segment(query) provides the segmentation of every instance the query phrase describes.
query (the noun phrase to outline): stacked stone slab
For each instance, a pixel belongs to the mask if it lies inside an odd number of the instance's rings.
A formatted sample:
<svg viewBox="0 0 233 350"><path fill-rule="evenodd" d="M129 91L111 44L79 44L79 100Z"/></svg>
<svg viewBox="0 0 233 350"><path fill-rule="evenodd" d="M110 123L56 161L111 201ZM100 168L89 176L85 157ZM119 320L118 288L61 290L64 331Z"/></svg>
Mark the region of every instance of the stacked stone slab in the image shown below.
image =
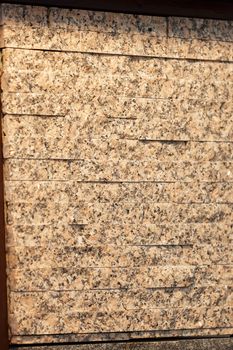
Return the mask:
<svg viewBox="0 0 233 350"><path fill-rule="evenodd" d="M51 342L140 338L174 336L226 335L233 331L232 285L233 275L232 233L233 205L233 105L232 100L233 23L226 21L158 17L2 4L1 9L1 51L2 61L1 94L3 134L8 276L9 322L12 343Z"/></svg>

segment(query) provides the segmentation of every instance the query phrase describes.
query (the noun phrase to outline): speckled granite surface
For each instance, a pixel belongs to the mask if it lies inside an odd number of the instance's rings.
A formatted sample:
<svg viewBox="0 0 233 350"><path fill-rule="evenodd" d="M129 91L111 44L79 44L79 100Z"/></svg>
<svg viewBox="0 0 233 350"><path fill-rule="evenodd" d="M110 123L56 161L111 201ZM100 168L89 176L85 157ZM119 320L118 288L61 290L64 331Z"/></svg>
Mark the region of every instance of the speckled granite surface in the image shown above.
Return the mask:
<svg viewBox="0 0 233 350"><path fill-rule="evenodd" d="M233 249L232 245L233 197L233 73L233 23L228 21L154 17L3 4L1 8L1 53L2 59L1 94L3 134L8 274L10 340L16 344L111 340L183 336L220 336L233 334ZM208 341L185 342L184 349L201 349L222 349L215 340ZM158 349L180 349L179 343L165 344L149 343L144 346ZM232 348L232 341L225 339L225 350ZM127 349L138 345L126 344Z"/></svg>
<svg viewBox="0 0 233 350"><path fill-rule="evenodd" d="M173 341L151 342L122 343L114 344L115 343L104 344L66 345L43 347L39 347L41 346L30 348L31 346L19 349L26 350L33 350L31 349L40 350L75 350L79 349L84 350L200 350L232 350L233 346L233 339L221 338L219 339L207 339L187 340Z"/></svg>

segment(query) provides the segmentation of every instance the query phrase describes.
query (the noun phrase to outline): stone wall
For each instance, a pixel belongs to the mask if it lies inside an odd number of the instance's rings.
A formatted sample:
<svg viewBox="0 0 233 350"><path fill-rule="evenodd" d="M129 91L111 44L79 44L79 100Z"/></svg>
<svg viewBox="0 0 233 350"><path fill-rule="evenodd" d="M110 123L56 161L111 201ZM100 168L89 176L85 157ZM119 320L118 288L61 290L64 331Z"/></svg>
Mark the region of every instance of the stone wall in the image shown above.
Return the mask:
<svg viewBox="0 0 233 350"><path fill-rule="evenodd" d="M147 341L128 342L110 343L103 343L67 345L62 345L62 344L51 346L51 343L49 346L23 347L15 347L16 350L201 350L232 350L233 344L233 338L226 337L219 337L217 338L196 339L178 340L174 340L164 341L160 340L147 342Z"/></svg>
<svg viewBox="0 0 233 350"><path fill-rule="evenodd" d="M233 22L198 19L154 17L2 4L2 61L1 96L5 167L5 192L8 270L9 320L11 342L19 343L122 339L173 336L226 335L233 332L232 296L233 264L232 244L233 194L233 109L232 96Z"/></svg>

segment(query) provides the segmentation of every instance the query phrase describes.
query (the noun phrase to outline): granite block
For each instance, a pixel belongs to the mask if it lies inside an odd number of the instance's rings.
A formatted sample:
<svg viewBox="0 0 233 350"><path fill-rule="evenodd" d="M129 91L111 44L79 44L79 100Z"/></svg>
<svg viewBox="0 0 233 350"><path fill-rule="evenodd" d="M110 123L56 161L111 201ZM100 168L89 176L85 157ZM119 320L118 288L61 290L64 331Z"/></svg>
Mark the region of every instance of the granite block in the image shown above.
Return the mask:
<svg viewBox="0 0 233 350"><path fill-rule="evenodd" d="M157 341L143 342L137 341L139 342L123 343L125 342L117 343L88 344L82 345L81 344L75 345L56 345L49 347L45 347L44 350L77 350L78 347L81 350L127 350L181 350L199 350L200 348L203 350L232 350L233 340L229 337L219 336L218 338L198 339L194 339L162 341L158 340ZM37 346L34 350L42 350L41 346ZM22 348L22 350L27 350L27 348Z"/></svg>
<svg viewBox="0 0 233 350"><path fill-rule="evenodd" d="M74 291L61 293L53 292L41 294L29 293L12 293L10 301L10 305L14 309L16 308L23 317L18 317L12 322L21 324L28 328L29 326L27 320L33 319L36 315L40 315L41 319L47 318L45 315L49 312L50 316L58 320L58 316L62 309L65 303L69 309L67 317L75 318L80 315L82 320L85 314L94 314L97 319L100 314L104 315L124 313L128 316L132 314L139 313L138 308L141 304L141 317L145 317L148 312L152 314L162 306L166 315L166 304L170 311L174 309L180 310L185 305L199 306L202 310L204 305L208 305L209 311L214 308L216 314L219 307L214 306L219 296L231 297L228 292L208 290L211 297L211 305L208 296L200 301L200 295L204 298L203 290L198 289L190 295L187 293L179 291L150 291L137 293L128 291L120 292L107 292L101 291L97 293L93 291L83 295ZM176 305L172 307L174 299L177 294L177 301ZM57 323L52 325L56 330ZM35 331L35 325L31 328ZM182 304L181 308L177 307ZM146 323L144 328L147 328ZM150 301L148 306L148 299Z"/></svg>
<svg viewBox="0 0 233 350"><path fill-rule="evenodd" d="M200 338L205 337L209 339L222 339L226 338L229 339L233 328L221 329L214 329L207 328L203 329L196 329L162 330L164 331L158 330L142 332L124 332L100 333L78 334L49 335L43 336L38 335L32 336L28 335L22 336L13 335L12 338L15 344L22 344L22 342L26 345L30 345L32 340L34 340L34 343L39 345L42 339L48 343L55 342L59 346L67 342L73 342L79 343L83 341L89 343L93 341L104 342L113 342L119 341L119 343L124 341L131 340L135 345L136 341L141 341L142 335L146 337L151 342L152 340L157 342L163 337L169 338L170 340L169 344L174 341L171 337L177 337L183 335L190 337L195 337ZM213 346L213 343L210 344Z"/></svg>
<svg viewBox="0 0 233 350"><path fill-rule="evenodd" d="M52 202L48 200L36 200L32 202L18 201L17 202L11 201L7 202L9 212L6 218L6 224L33 224L33 218L36 224L54 224L56 215L62 223L77 224L84 224L104 223L111 222L110 216L113 223L126 223L133 224L135 219L141 223L158 223L163 224L167 220L170 222L185 222L189 223L202 222L221 222L225 220L228 223L232 217L231 212L233 204L229 203L193 203L192 205L185 203L178 204L171 202L157 202L146 200L142 202L141 198L128 198L118 202L113 200L106 202L96 201L86 202L84 198L73 201L66 200L68 195L65 193L65 201L62 200L63 196L58 194L57 198L61 197L61 201ZM63 220L62 212L66 212L66 216Z"/></svg>
<svg viewBox="0 0 233 350"><path fill-rule="evenodd" d="M2 3L4 4L1 4L1 25L12 26L19 26L25 25L32 26L36 25L43 26L47 26L48 21L47 16L48 18L48 8L40 6L18 5L14 4L14 5L6 3Z"/></svg>
<svg viewBox="0 0 233 350"><path fill-rule="evenodd" d="M137 15L119 14L77 10L51 8L48 12L47 8L3 4L1 8L2 14L2 22L4 26L2 46L35 49L69 51L96 52L133 55L170 57L174 54L184 58L219 60L232 60L232 48L228 40L232 40L232 26L230 21L216 21L196 19L169 18L169 29L167 38L167 20L162 17L153 17ZM179 50L175 48L178 44ZM178 38L171 37L178 36Z"/></svg>
<svg viewBox="0 0 233 350"><path fill-rule="evenodd" d="M93 203L98 206L99 203L105 203L112 204L117 203L121 204L132 201L143 201L146 205L153 202L162 203L167 203L172 202L180 204L184 203L233 203L233 184L225 182L223 183L202 183L196 182L188 183L184 182L164 183L82 183L73 181L65 182L40 182L6 181L5 199L8 204L13 203L25 203L30 204L43 202L48 204L53 197L55 203L67 203L73 207L81 202L86 204Z"/></svg>
<svg viewBox="0 0 233 350"><path fill-rule="evenodd" d="M49 25L54 31L58 28L62 28L96 32L107 33L150 33L151 36L166 36L167 32L167 23L165 17L135 15L119 13L87 11L83 10L51 8L50 7L48 21L49 19Z"/></svg>
<svg viewBox="0 0 233 350"><path fill-rule="evenodd" d="M159 113L151 120L146 111L143 119L132 120L124 119L110 119L103 115L99 117L91 114L87 115L83 111L75 117L55 117L17 116L7 115L3 118L4 144L3 152L5 158L11 158L70 159L74 158L79 159L86 159L89 152L98 154L98 158L106 157L105 149L109 153L109 147L114 159L119 159L118 150L123 144L135 146L140 150L143 146L136 140L162 143L171 140L175 143L177 140L177 148L179 148L179 141L184 143L190 141L222 141L224 142L233 140L233 117L227 113L218 115L206 115L201 112L178 114L171 118ZM132 151L127 157L132 156ZM211 145L213 149L216 145Z"/></svg>
<svg viewBox="0 0 233 350"><path fill-rule="evenodd" d="M25 24L24 26L4 26L3 33L2 48L21 48L26 49L49 50L67 51L76 52L86 52L124 55L158 57L164 57L207 60L218 61L227 61L232 62L233 58L232 46L230 42L218 41L204 41L196 39L185 39L177 38L157 37L146 34L111 33L91 32L71 30L68 31L64 28L51 29L41 26L34 27Z"/></svg>
<svg viewBox="0 0 233 350"><path fill-rule="evenodd" d="M48 8L37 6L28 6L3 4L1 5L2 17L2 24L7 25L14 25L21 26L25 24L32 26L45 26L54 31L59 28L74 29L77 31L88 31L108 33L150 33L151 36L166 36L167 30L167 22L165 17L148 16L125 14L122 13L118 14L109 12L93 11L70 9L64 9L52 7Z"/></svg>
<svg viewBox="0 0 233 350"><path fill-rule="evenodd" d="M120 267L112 268L72 268L64 267L60 268L56 267L25 267L13 269L9 277L11 292L28 292L32 291L37 292L55 291L59 292L74 291L80 291L79 296L82 291L93 293L94 290L98 291L119 293L126 293L130 292L147 294L159 292L176 296L178 301L180 297L184 294L197 303L203 303L202 295L198 295L199 301L191 296L196 295L196 291L202 291L205 299L211 304L211 299L207 297L208 291L213 291L217 289L223 291L228 290L232 282L232 271L233 269L231 265L213 265L207 266L170 266L144 267L124 268ZM147 304L153 302L153 298L147 298ZM140 281L140 289L135 285ZM218 303L222 303L221 299L218 299ZM168 299L173 301L175 305L175 299Z"/></svg>
<svg viewBox="0 0 233 350"><path fill-rule="evenodd" d="M65 307L68 314L71 312L109 312L137 310L140 309L144 310L149 309L151 310L164 307L164 308L193 307L201 307L205 306L212 307L217 305L221 306L225 304L225 306L231 306L233 293L231 288L216 288L210 287L208 288L196 288L191 291L182 288L158 290L141 290L137 291L133 290L111 291L102 290L96 291L83 291L79 292L75 291L55 292L57 291L46 292L43 294L35 291L22 293L16 292L12 292L11 310L17 308L21 309L21 313L25 309L28 318L32 318L39 314L46 312L48 307L49 311L57 314L62 313ZM220 304L217 300L221 300Z"/></svg>
<svg viewBox="0 0 233 350"><path fill-rule="evenodd" d="M68 30L65 28L51 28L44 26L32 26L25 24L20 26L4 26L3 31L3 35L2 48L17 48L43 50L52 50L78 52L91 52L113 54L118 54L150 56L166 56L167 48L167 37L158 37L148 34L113 33L87 31L72 29ZM223 54L232 59L227 44L223 48ZM129 45L129 36L133 45Z"/></svg>
<svg viewBox="0 0 233 350"><path fill-rule="evenodd" d="M21 334L30 335L33 331L33 335L46 333L51 335L55 329L56 333L63 332L82 333L86 331L90 333L97 329L99 333L104 332L115 331L113 332L148 330L155 328L159 330L168 329L184 329L228 327L232 327L232 321L230 315L232 308L228 307L224 308L216 307L209 308L203 307L198 309L190 308L159 309L130 311L106 312L71 312L65 317L61 319L60 315L49 312L43 313L37 323L31 324L29 319L25 317L12 318L10 314L11 327L13 334Z"/></svg>
<svg viewBox="0 0 233 350"><path fill-rule="evenodd" d="M195 269L191 266L178 266L146 266L130 268L116 267L88 267L84 268L76 267L71 268L65 267L49 267L43 266L35 268L22 266L21 268L12 269L9 280L11 291L18 292L25 292L36 291L40 292L47 291L83 291L88 294L96 290L107 294L116 293L121 296L123 292L132 290L136 293L142 291L149 292L150 290L167 288L172 291L175 288L187 288L193 285L195 277ZM140 289L137 288L140 283ZM84 295L80 292L79 295Z"/></svg>
<svg viewBox="0 0 233 350"><path fill-rule="evenodd" d="M206 286L225 285L232 285L233 277L232 273L233 271L232 265L224 265L220 263L220 265L200 266L196 267L195 274L195 285L199 286L208 287Z"/></svg>
<svg viewBox="0 0 233 350"><path fill-rule="evenodd" d="M233 56L232 43L228 42L220 41L210 41L194 39L170 38L168 38L168 46L167 50L168 54L168 57L176 58L180 58L191 59L221 61L225 61L232 62Z"/></svg>
<svg viewBox="0 0 233 350"><path fill-rule="evenodd" d="M7 246L46 246L57 243L60 247L65 243L71 246L95 246L107 244L137 246L164 245L178 245L182 246L196 244L211 244L216 245L220 242L224 244L232 245L233 235L232 226L222 223L184 223L146 224L113 224L109 223L108 226L99 224L91 225L81 225L75 224L71 225L67 224L43 225L6 225L7 239Z"/></svg>
<svg viewBox="0 0 233 350"><path fill-rule="evenodd" d="M70 97L64 94L59 96L55 95L47 94L31 94L9 93L4 93L4 91L1 95L2 99L2 110L4 114L26 114L50 116L56 115L57 116L63 116L67 114L70 110ZM56 102L61 100L61 104Z"/></svg>
<svg viewBox="0 0 233 350"><path fill-rule="evenodd" d="M186 38L190 38L206 40L223 41L233 41L233 21L227 21L210 19L196 18L174 17L169 17L168 22L168 35L171 37Z"/></svg>
<svg viewBox="0 0 233 350"><path fill-rule="evenodd" d="M89 74L97 74L104 76L107 70L109 75L113 76L128 77L143 77L147 79L151 77L156 77L162 79L168 78L172 80L181 79L185 79L188 81L196 80L201 81L207 80L211 82L230 80L232 73L232 67L230 62L214 62L208 61L204 62L197 60L164 59L160 57L138 57L115 55L111 56L103 54L98 54L67 52L60 52L6 48L3 51L3 57L4 71L14 74L18 72L25 73L42 74L45 70L52 74L64 75L71 74L79 77ZM99 96L102 100L103 95Z"/></svg>
<svg viewBox="0 0 233 350"><path fill-rule="evenodd" d="M5 179L16 181L20 178L23 181L33 180L34 181L62 181L73 180L77 181L112 182L138 182L142 181L161 182L170 182L179 181L192 182L194 177L196 181L211 182L232 182L233 178L233 163L220 161L212 162L193 162L185 161L175 162L157 161L153 160L145 161L122 160L108 161L108 167L106 167L106 161L66 160L68 159L59 160L49 159L51 160L35 159L7 159L5 163Z"/></svg>
<svg viewBox="0 0 233 350"><path fill-rule="evenodd" d="M30 121L29 125L25 124L24 118L13 120L12 131L15 140L18 146L18 153L21 149L21 157L27 159L32 158L31 166L36 158L43 159L60 160L89 160L93 158L97 162L113 160L114 161L120 160L140 162L144 161L173 162L213 162L231 162L233 159L233 142L201 142L178 140L137 140L123 139L111 137L107 139L78 139L78 144L73 144L73 138L69 138L71 145L64 143L58 131L63 132L62 126L64 122L58 122L57 119L55 125L46 118L39 121L35 118L25 118ZM14 143L8 144L12 137L8 132L8 119L3 117L3 128L5 132L3 149L5 158L10 154L17 156ZM29 142L20 135L25 135L25 129L30 131L28 133ZM34 128L42 132L42 136L35 133ZM16 135L13 128L14 124L18 125ZM45 131L51 129L51 134ZM75 136L76 131L74 128L73 132ZM55 141L52 135L56 135ZM36 149L36 145L41 146ZM23 140L23 144L19 142ZM20 124L23 127L19 128Z"/></svg>
<svg viewBox="0 0 233 350"><path fill-rule="evenodd" d="M73 181L69 182L43 182L39 183L31 182L13 181L11 182L7 182L5 197L8 203L28 203L32 204L38 202L48 203L53 198L55 203L69 203L69 205L74 206L80 202L88 204L91 203L99 204L97 203L106 203L110 204L117 203L121 203L140 200L147 202L153 201L158 202L169 202L173 195L174 187L174 183L153 183L155 184L146 183L81 183Z"/></svg>
<svg viewBox="0 0 233 350"><path fill-rule="evenodd" d="M81 98L73 94L54 94L42 92L40 93L10 93L4 92L2 95L3 110L5 114L13 114L24 115L22 114L41 116L63 116L67 115L74 116L78 113L95 115L99 117L114 118L133 119L142 118L145 114L150 117L150 121L156 113L172 118L174 114L194 113L198 111L207 115L214 115L232 112L232 102L227 100L208 100L193 98L191 99L181 95L177 98L162 99L150 98L144 98L137 96L129 97L117 95L107 95L105 91L98 94L83 93ZM56 103L59 100L61 104Z"/></svg>
<svg viewBox="0 0 233 350"><path fill-rule="evenodd" d="M66 143L62 143L63 148L59 145L58 140L62 141L58 132L63 132L62 125L64 121L59 123L56 117L56 124L48 122L50 119L46 118L38 121L36 117L27 119L30 121L29 125L25 124L24 118L15 120L16 125L25 125L25 128L17 128L18 133L15 136L16 140L24 141L24 145L18 142L18 150L22 149L22 157L26 159L30 154L32 161L31 163L33 167L33 158L46 159L46 154L48 159L67 160L94 159L99 162L112 160L117 161L123 160L128 161L145 161L172 162L218 162L231 162L233 159L233 142L204 142L169 140L136 140L122 139L111 137L107 139L78 139L78 145L73 145L73 149ZM12 136L8 131L8 119L3 117L3 127L5 131L4 140L4 155L7 159L7 152L12 152L16 155L13 143L9 144L6 140L11 140ZM25 129L31 131L30 143L25 139L19 136L26 131ZM51 130L53 135L57 132L56 145L51 136L46 130ZM42 136L35 134L34 128L42 132ZM34 143L40 145L41 149L35 148ZM71 137L70 142L74 142ZM13 133L13 125L11 129Z"/></svg>
<svg viewBox="0 0 233 350"><path fill-rule="evenodd" d="M109 95L119 95L129 98L139 97L148 98L154 98L161 99L172 98L176 99L180 96L194 96L195 99L203 99L207 101L216 99L223 100L231 100L232 96L232 82L217 81L213 82L178 79L174 80L170 79L160 79L152 76L148 77L124 76L95 74L95 76L88 74L84 74L80 77L72 73L65 75L62 73L54 73L49 71L39 72L18 72L4 72L2 76L2 89L8 92L35 93L40 93L48 91L50 93L65 93L78 98L84 94L97 95L104 91Z"/></svg>
<svg viewBox="0 0 233 350"><path fill-rule="evenodd" d="M31 268L36 269L49 266L56 268L68 268L68 266L78 266L79 268L94 267L104 268L107 267L119 267L132 268L143 266L180 265L191 266L216 264L231 265L233 260L232 255L232 246L221 244L214 246L210 244L202 244L191 246L123 246L121 247L112 245L98 246L88 246L84 247L76 246L71 247L67 246L58 247L55 245L35 247L8 247L8 266L12 269L22 266L27 261Z"/></svg>

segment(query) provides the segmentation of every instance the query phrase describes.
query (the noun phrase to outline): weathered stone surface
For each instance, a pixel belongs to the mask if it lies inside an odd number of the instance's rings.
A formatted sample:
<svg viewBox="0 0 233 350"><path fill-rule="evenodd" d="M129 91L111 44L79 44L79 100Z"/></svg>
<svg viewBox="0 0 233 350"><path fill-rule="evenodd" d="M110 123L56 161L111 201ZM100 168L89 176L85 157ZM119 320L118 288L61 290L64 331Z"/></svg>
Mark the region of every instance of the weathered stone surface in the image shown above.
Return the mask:
<svg viewBox="0 0 233 350"><path fill-rule="evenodd" d="M1 25L7 25L12 26L16 25L21 26L25 24L26 25L34 26L35 25L39 25L43 26L47 25L48 8L39 6L18 5L15 5L4 3L5 4L1 4Z"/></svg>
<svg viewBox="0 0 233 350"><path fill-rule="evenodd" d="M232 70L231 62L212 62L210 61L204 62L197 60L181 60L170 57L166 60L159 57L136 57L116 55L111 56L102 54L98 54L67 52L59 52L21 49L22 50L7 48L3 50L3 62L5 71L11 74L24 73L40 74L41 77L44 74L71 75L79 77L89 74L98 74L103 76L107 70L109 75L125 78L133 78L142 77L146 79L153 77L162 78L168 78L172 80L181 79L185 79L188 81L196 80L201 81L208 80L209 82L224 81L231 78ZM45 73L44 69L45 65L47 68ZM99 98L103 98L102 94Z"/></svg>
<svg viewBox="0 0 233 350"><path fill-rule="evenodd" d="M167 289L161 293L167 292L178 297L179 292L186 293L193 295L197 289L203 296L199 294L200 304L206 298L210 304L212 299L207 297L208 291L205 295L205 290L215 290L218 286L225 294L225 289L232 285L232 274L233 270L232 265L213 265L209 266L191 266L186 265L149 267L134 267L133 269L120 267L110 268L79 268L73 269L66 267L59 268L57 267L17 268L12 270L9 280L11 291L15 292L46 291L68 291L81 290L89 291L95 290L116 291L121 290L132 291L146 294L160 289ZM151 298L147 298L146 303L152 303ZM139 291L136 286L139 282L141 287ZM179 287L184 289L177 289L177 293L175 288ZM176 299L171 299L174 303ZM222 299L218 299L219 304ZM221 302L225 303L225 299ZM149 289L145 288L147 285Z"/></svg>
<svg viewBox="0 0 233 350"><path fill-rule="evenodd" d="M232 47L231 43L222 41L204 41L196 39L187 39L158 37L147 34L111 33L79 31L72 29L68 31L64 28L48 28L44 26L34 26L24 24L24 26L5 26L3 32L2 47L31 49L69 51L80 52L90 52L123 55L142 56L182 58L227 61L233 61Z"/></svg>
<svg viewBox="0 0 233 350"><path fill-rule="evenodd" d="M117 145L121 146L124 142L132 145L137 144L129 141L165 141L169 140L185 142L190 141L233 141L233 130L232 132L233 119L231 115L227 113L222 116L209 115L201 112L176 114L178 116L168 117L162 113L155 113L153 121L146 110L143 119L126 119L122 118L114 119L103 116L96 116L91 113L86 115L82 111L73 117L58 117L16 116L6 115L3 120L3 130L6 136L4 138L4 154L5 158L56 158L60 159L79 158L83 159L89 148L109 148L108 144L115 143L115 153ZM64 139L68 140L64 146ZM116 154L114 158L120 157Z"/></svg>
<svg viewBox="0 0 233 350"><path fill-rule="evenodd" d="M31 6L22 6L3 4L2 7L2 17L1 24L10 25L16 25L20 26L24 25L37 26L47 26L49 21L49 28L55 30L58 28L73 29L77 31L83 30L96 32L125 33L148 33L152 36L166 36L167 23L165 17L135 15L121 14L97 11L99 12L71 9L50 8Z"/></svg>
<svg viewBox="0 0 233 350"><path fill-rule="evenodd" d="M74 290L79 291L83 290L90 293L94 290L102 290L107 293L112 290L116 292L119 290L132 290L136 293L141 291L147 293L150 289L172 288L176 287L187 288L193 284L195 275L194 276L195 269L191 266L179 266L178 266L136 267L132 269L120 267L113 268L109 267L95 268L91 267L71 269L67 267L58 267L50 268L46 267L13 269L9 280L12 291L16 292L39 291L48 291L52 290L63 291L70 291ZM139 283L141 287L138 292Z"/></svg>
<svg viewBox="0 0 233 350"><path fill-rule="evenodd" d="M206 337L209 339L213 339L209 337L220 339L225 338L229 338L232 332L233 328L229 326L229 328L216 328L194 329L158 330L146 331L124 332L116 333L118 332L107 333L109 332L101 333L92 333L86 334L78 333L74 334L52 335L36 335L32 336L28 335L22 336L13 336L14 344L22 344L22 340L25 345L30 345L33 340L35 344L40 344L42 340L48 343L64 344L64 341L68 342L77 343L83 342L87 343L94 342L109 342L114 343L117 341L121 342L131 340L135 343L135 340L141 340L142 336L147 339L156 340L154 339L161 340L159 338L163 337L169 338L173 341L172 337L185 337L183 336L189 337L194 336L199 338Z"/></svg>
<svg viewBox="0 0 233 350"><path fill-rule="evenodd" d="M122 324L122 327L127 326L127 329L137 328L132 321L131 317L135 317L137 314L137 319L141 325L146 331L150 325L152 325L156 323L158 328L163 327L174 327L173 325L179 326L176 328L184 327L184 322L181 318L175 322L167 323L166 317L175 317L176 311L179 316L184 317L185 313L184 309L176 307L167 309L167 307L146 309L141 308L141 313L137 309L130 309L130 301L127 302L128 308L123 307L119 305L118 310L111 309L111 303L120 303L118 298L115 300L106 300L108 308L101 311L101 306L98 307L98 300L93 309L88 308L90 311L80 311L78 307L78 301L74 304L75 293L67 293L61 297L61 295L55 292L50 294L49 297L45 294L46 305L44 301L34 297L30 294L22 294L20 298L21 299L15 302L23 307L23 303L27 303L28 314L13 320L13 325L22 329L27 325L28 321L37 315L41 315L41 320L43 320L39 326L33 328L34 332L39 333L43 323L47 324L50 328L52 319L54 326L62 329L66 329L66 324L60 321L57 315L65 301L68 305L67 319L71 322L73 321L72 326L75 331L79 326L82 330L82 324L88 323L88 327L93 328L92 323L97 321L100 327L102 316L107 320L104 323L106 331L110 325L114 330L121 329L121 328L116 319L111 321L111 313L114 318L118 316L123 317L124 324ZM187 311L187 316L192 315L198 319L199 319L199 328L201 324L205 327L214 327L215 324L226 324L224 321L219 319L227 313L227 309L220 309L219 307L209 306L207 310L202 304L196 311L190 308L191 303L190 302ZM212 324L205 320L205 317L212 314L216 315L215 320ZM194 321L185 320L191 329L198 324L198 321ZM49 311L50 316L48 320L43 315ZM79 316L83 322L79 324ZM89 303L93 300L89 297ZM87 320L88 315L90 317L89 322ZM102 294L102 300L105 299ZM123 315L128 316L125 319ZM149 325L147 323L149 317ZM124 304L124 299L121 300ZM151 320L149 315L149 314L151 314ZM128 318L129 322L126 321Z"/></svg>
<svg viewBox="0 0 233 350"><path fill-rule="evenodd" d="M2 50L1 100L3 117L4 167L9 299L9 319L12 342L17 343L94 341L179 336L204 336L229 335L233 329L232 306L233 253L232 242L233 171L232 66L232 24L227 21L139 16L78 10L23 6L3 5L1 10ZM213 339L211 350L218 346ZM198 349L207 347L199 342ZM189 342L186 349L193 349ZM178 343L174 342L173 347L177 349ZM225 341L225 350L230 343Z"/></svg>
<svg viewBox="0 0 233 350"><path fill-rule="evenodd" d="M43 313L37 323L30 324L30 320L23 315L16 318L10 318L13 332L17 331L21 333L30 335L33 331L34 334L52 334L56 329L56 333L62 332L67 333L82 333L86 332L90 333L97 329L99 333L113 331L113 332L134 331L153 329L163 330L165 328L187 329L202 328L232 327L232 321L231 317L232 307L221 308L217 307L206 308L205 306L200 308L188 308L160 309L129 311L105 312L71 312L62 318L57 314L51 311Z"/></svg>
<svg viewBox="0 0 233 350"><path fill-rule="evenodd" d="M171 341L142 342L122 343L114 343L90 344L80 345L82 344L74 345L63 345L44 347L39 346L32 349L39 350L75 350L79 349L84 350L143 350L200 350L198 349L207 350L231 350L233 345L233 340L230 338L220 338L199 339ZM22 350L26 350L29 348L22 348Z"/></svg>
<svg viewBox="0 0 233 350"><path fill-rule="evenodd" d="M3 31L2 47L16 47L20 48L69 51L83 51L135 55L170 57L178 57L217 60L232 60L232 47L227 41L232 39L232 27L230 22L224 21L207 21L192 19L169 18L168 27L166 19L161 17L135 16L129 15L77 10L70 10L53 8L49 11L42 7L20 6L3 4L1 9L2 13L1 21L4 26ZM202 38L211 40L203 42ZM172 36L179 36L173 39Z"/></svg>
<svg viewBox="0 0 233 350"><path fill-rule="evenodd" d="M52 8L49 12L49 19L50 27L54 29L58 28L62 28L80 30L84 30L96 32L125 33L148 33L152 36L166 36L166 30L167 26L166 19L163 17L135 15L104 12L97 11L99 12L88 11L63 9L61 10L57 8Z"/></svg>
<svg viewBox="0 0 233 350"><path fill-rule="evenodd" d="M84 94L99 95L102 91L107 92L107 95L119 95L130 98L137 97L163 99L172 98L177 99L180 95L189 97L191 95L198 99L211 100L219 99L220 101L225 99L232 100L232 82L214 81L215 82L200 81L181 79L172 80L167 78L163 79L159 79L153 76L147 77L146 76L122 77L118 75L109 75L105 76L98 74L93 75L84 73L81 77L73 74L55 73L47 71L43 72L24 72L18 71L16 72L4 72L2 78L2 86L4 90L8 92L35 93L39 93L46 92L59 94L65 92L79 98Z"/></svg>
<svg viewBox="0 0 233 350"><path fill-rule="evenodd" d="M146 290L142 291L128 290L115 291L113 290L83 291L79 292L73 291L58 292L54 291L42 293L34 292L18 293L12 292L12 302L11 307L13 311L17 304L22 310L26 310L25 317L32 318L38 314L46 312L46 307L55 314L64 313L64 306L68 315L71 311L76 312L105 312L128 311L141 309L146 310L153 310L159 308L171 308L188 307L192 306L197 308L201 308L205 305L211 307L218 305L218 300L221 300L220 305L230 306L232 302L232 298L233 294L231 288L214 288L194 288L191 292L181 288L171 289Z"/></svg>
<svg viewBox="0 0 233 350"><path fill-rule="evenodd" d="M7 246L46 246L56 243L61 246L65 243L71 246L83 246L111 244L118 245L134 245L138 246L143 245L145 246L150 245L189 245L201 243L202 244L211 244L216 245L220 242L224 244L232 244L233 236L233 232L231 226L222 222L218 223L187 223L145 224L113 224L109 223L108 226L99 224L91 225L81 225L75 224L71 225L67 224L33 225L6 225L7 235Z"/></svg>
<svg viewBox="0 0 233 350"><path fill-rule="evenodd" d="M233 162L190 162L186 161L176 162L146 161L116 160L108 161L108 167L106 167L105 157L104 161L68 160L64 160L16 159L8 159L5 163L5 174L6 180L18 180L19 178L23 181L33 180L36 181L62 181L73 180L77 181L118 182L138 182L142 181L159 182L165 182L184 181L191 182L194 177L196 181L213 182L232 182L233 178Z"/></svg>
<svg viewBox="0 0 233 350"><path fill-rule="evenodd" d="M206 116L223 115L223 113L232 113L232 102L224 100L206 100L194 98L190 99L186 96L177 98L162 99L152 98L143 98L134 94L132 98L118 95L107 95L105 91L98 94L83 93L81 97L74 93L67 94L39 93L11 93L3 92L2 96L3 108L4 114L25 114L31 116L35 115L44 117L49 116L77 116L77 113L82 113L94 115L101 117L122 119L142 119L145 113L150 116L150 122L155 114L163 115L168 118L178 114L190 113L194 113L198 111ZM61 105L56 102L61 100Z"/></svg>
<svg viewBox="0 0 233 350"><path fill-rule="evenodd" d="M42 182L24 181L6 181L7 186L5 192L5 196L7 204L14 203L27 203L25 204L41 203L48 204L53 197L56 203L67 203L72 206L78 205L80 201L87 204L94 203L97 205L100 203L106 203L110 204L119 203L119 204L132 201L142 201L146 204L155 202L160 203L167 203L172 202L180 204L191 203L233 203L233 184L224 182L206 183L193 182L191 183L182 182L160 183L132 183L82 183L74 181L62 182Z"/></svg>
<svg viewBox="0 0 233 350"><path fill-rule="evenodd" d="M210 19L189 18L181 17L169 17L168 22L168 35L171 37L186 38L190 38L208 40L233 41L233 25L232 21L224 21L220 20L218 21Z"/></svg>

